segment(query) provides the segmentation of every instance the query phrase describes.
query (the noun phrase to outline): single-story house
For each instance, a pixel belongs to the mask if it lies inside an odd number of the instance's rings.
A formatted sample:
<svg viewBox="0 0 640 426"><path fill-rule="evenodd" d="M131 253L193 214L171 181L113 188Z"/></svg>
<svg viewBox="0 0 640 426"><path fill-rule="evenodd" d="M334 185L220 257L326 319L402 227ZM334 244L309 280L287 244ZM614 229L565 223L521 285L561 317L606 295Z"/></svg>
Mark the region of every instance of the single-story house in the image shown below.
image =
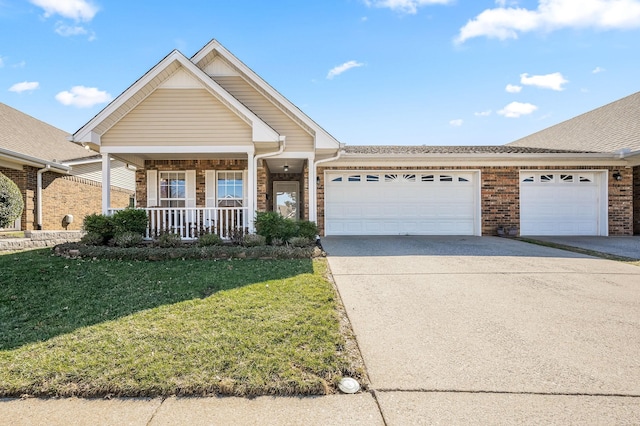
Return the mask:
<svg viewBox="0 0 640 426"><path fill-rule="evenodd" d="M6 105L0 102L0 172L15 182L21 191L25 207L21 216L12 227L6 229L27 231L38 230L80 230L85 215L102 212L102 168L103 156L68 141L69 134ZM135 170L120 160L110 159L113 184L110 188L111 207L125 207L129 205L135 191Z"/></svg>
<svg viewBox="0 0 640 426"><path fill-rule="evenodd" d="M253 229L254 211L277 211L289 217L316 221L323 235L494 235L503 230L520 235L631 235L634 231L634 210L638 219L638 200L640 153L638 120L640 92L620 102L630 107L605 106L615 112L595 114L611 129L606 138L620 142L598 145L601 137L589 130L604 124L590 123L586 130L573 129L584 121L579 117L560 128L504 146L350 146L339 142L214 39L189 59L175 49L74 134L72 140L102 154L103 158L116 157L136 166L136 205L150 213L150 234L168 228L187 238L194 238L203 230L218 232L225 238L233 228ZM102 163L107 184L113 172L109 160ZM591 134L586 145L568 143L584 134ZM108 191L104 190L103 211L112 212Z"/></svg>

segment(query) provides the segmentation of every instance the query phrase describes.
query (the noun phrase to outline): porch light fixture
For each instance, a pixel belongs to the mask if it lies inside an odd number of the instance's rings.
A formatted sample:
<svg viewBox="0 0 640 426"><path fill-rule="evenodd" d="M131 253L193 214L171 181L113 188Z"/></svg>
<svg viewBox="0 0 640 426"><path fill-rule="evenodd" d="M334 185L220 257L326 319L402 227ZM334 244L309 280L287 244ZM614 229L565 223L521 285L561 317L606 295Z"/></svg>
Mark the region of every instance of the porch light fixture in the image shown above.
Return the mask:
<svg viewBox="0 0 640 426"><path fill-rule="evenodd" d="M316 176L316 184L319 188L321 181L320 176Z"/></svg>
<svg viewBox="0 0 640 426"><path fill-rule="evenodd" d="M612 176L616 181L620 181L622 180L622 176L620 172L619 171L615 171Z"/></svg>
<svg viewBox="0 0 640 426"><path fill-rule="evenodd" d="M289 171L289 166L286 164L285 163L283 170L285 173Z"/></svg>

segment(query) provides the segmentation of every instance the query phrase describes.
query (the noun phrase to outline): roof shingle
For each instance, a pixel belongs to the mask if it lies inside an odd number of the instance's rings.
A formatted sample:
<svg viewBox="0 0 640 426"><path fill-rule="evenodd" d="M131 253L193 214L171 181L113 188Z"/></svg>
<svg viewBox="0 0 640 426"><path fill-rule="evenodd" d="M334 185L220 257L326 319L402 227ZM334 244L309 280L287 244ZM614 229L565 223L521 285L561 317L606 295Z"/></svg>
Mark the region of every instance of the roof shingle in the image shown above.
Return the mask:
<svg viewBox="0 0 640 426"><path fill-rule="evenodd" d="M577 151L558 149L536 148L505 145L489 146L430 146L426 145L418 146L377 146L373 145L351 146L347 145L344 149L346 154L366 154L411 155L440 154L543 154L566 153L588 153L591 151Z"/></svg>

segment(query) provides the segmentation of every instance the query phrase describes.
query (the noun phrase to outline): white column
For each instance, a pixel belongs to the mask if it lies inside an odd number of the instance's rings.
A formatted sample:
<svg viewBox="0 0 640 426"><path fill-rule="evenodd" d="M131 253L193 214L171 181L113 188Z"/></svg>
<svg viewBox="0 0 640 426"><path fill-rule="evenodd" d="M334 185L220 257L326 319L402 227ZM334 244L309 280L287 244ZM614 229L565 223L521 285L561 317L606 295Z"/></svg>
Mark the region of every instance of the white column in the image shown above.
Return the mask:
<svg viewBox="0 0 640 426"><path fill-rule="evenodd" d="M257 202L257 169L256 171L257 164L257 160L255 160L253 153L248 153L248 173L247 192L248 224L249 232L254 232L254 218Z"/></svg>
<svg viewBox="0 0 640 426"><path fill-rule="evenodd" d="M315 160L311 155L308 159L308 189L309 187L307 203L308 201L309 220L317 223L317 196L316 173Z"/></svg>
<svg viewBox="0 0 640 426"><path fill-rule="evenodd" d="M107 214L110 207L111 201L110 197L111 167L110 159L109 154L102 154L102 213Z"/></svg>

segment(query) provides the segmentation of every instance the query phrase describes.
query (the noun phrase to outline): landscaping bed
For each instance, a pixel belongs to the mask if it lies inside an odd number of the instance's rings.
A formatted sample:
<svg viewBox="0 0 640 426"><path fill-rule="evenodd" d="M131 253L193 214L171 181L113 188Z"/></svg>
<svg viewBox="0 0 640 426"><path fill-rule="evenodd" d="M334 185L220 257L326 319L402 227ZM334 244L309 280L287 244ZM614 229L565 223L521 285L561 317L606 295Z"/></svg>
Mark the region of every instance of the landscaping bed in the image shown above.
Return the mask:
<svg viewBox="0 0 640 426"><path fill-rule="evenodd" d="M55 256L47 249L0 255L0 268L3 276L0 294L0 397L37 396L71 396L94 397L116 396L221 395L253 396L258 395L315 395L333 393L341 376L352 376L364 382L364 370L334 287L326 277L327 265L325 259L249 259L193 260L181 249L166 250L181 255L171 260L109 260L83 252L80 259Z"/></svg>

